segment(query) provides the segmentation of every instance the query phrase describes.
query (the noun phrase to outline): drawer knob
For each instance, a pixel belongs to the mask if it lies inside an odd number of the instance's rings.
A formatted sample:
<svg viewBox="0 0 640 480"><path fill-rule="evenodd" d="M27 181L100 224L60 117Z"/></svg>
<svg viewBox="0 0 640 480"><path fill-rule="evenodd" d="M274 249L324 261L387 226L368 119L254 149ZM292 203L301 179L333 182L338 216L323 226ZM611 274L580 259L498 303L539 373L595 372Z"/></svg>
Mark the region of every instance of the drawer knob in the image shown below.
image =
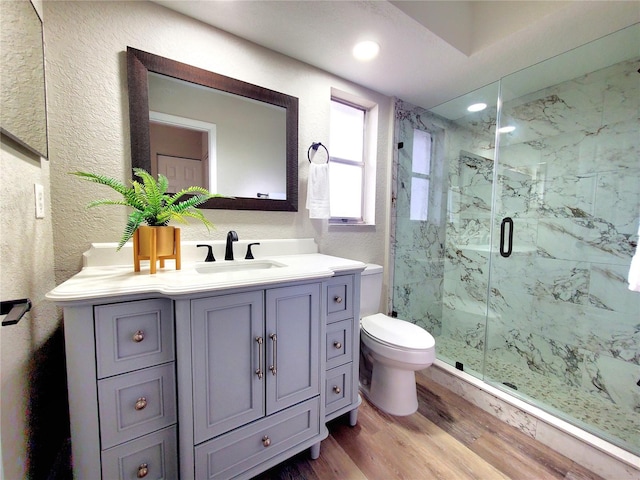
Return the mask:
<svg viewBox="0 0 640 480"><path fill-rule="evenodd" d="M133 341L137 343L139 343L143 341L144 339L144 332L140 330L136 331L132 338Z"/></svg>
<svg viewBox="0 0 640 480"><path fill-rule="evenodd" d="M335 386L334 385L333 390L336 394L340 394L341 392L341 388L339 386Z"/></svg>
<svg viewBox="0 0 640 480"><path fill-rule="evenodd" d="M271 440L267 435L263 436L262 441L264 447L269 447L271 444Z"/></svg>
<svg viewBox="0 0 640 480"><path fill-rule="evenodd" d="M341 342L337 341L335 341L334 344L333 344L336 349L341 349L342 347L342 346Z"/></svg>
<svg viewBox="0 0 640 480"><path fill-rule="evenodd" d="M145 462L138 467L137 476L137 478L143 478L147 476L149 472L148 466Z"/></svg>
<svg viewBox="0 0 640 480"><path fill-rule="evenodd" d="M335 302L339 304L341 304L343 300L341 296L335 296L334 299Z"/></svg>
<svg viewBox="0 0 640 480"><path fill-rule="evenodd" d="M135 404L135 410L143 410L147 405L147 401L145 397L142 397L138 399Z"/></svg>

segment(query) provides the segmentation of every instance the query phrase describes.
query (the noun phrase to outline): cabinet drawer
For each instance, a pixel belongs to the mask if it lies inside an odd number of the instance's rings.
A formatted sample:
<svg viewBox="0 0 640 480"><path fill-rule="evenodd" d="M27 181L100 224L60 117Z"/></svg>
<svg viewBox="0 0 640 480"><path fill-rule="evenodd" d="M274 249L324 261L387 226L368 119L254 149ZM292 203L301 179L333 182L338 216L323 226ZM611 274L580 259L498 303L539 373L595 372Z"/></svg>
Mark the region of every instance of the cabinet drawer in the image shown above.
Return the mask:
<svg viewBox="0 0 640 480"><path fill-rule="evenodd" d="M330 278L326 283L326 302L327 322L331 322L352 317L353 317L353 276L349 275Z"/></svg>
<svg viewBox="0 0 640 480"><path fill-rule="evenodd" d="M178 478L176 427L171 427L137 439L102 452L102 480L137 480L141 478L156 480L174 480Z"/></svg>
<svg viewBox="0 0 640 480"><path fill-rule="evenodd" d="M102 448L105 449L134 438L168 426L176 422L175 381L175 374L173 363L141 370L98 381L99 416L100 420Z"/></svg>
<svg viewBox="0 0 640 480"><path fill-rule="evenodd" d="M195 479L228 479L239 475L262 462L303 442L314 437L320 433L319 410L319 396L278 413L205 443L195 448Z"/></svg>
<svg viewBox="0 0 640 480"><path fill-rule="evenodd" d="M96 337L97 372L98 379L174 360L172 307L171 301L166 299L148 300L96 306L94 310Z"/></svg>
<svg viewBox="0 0 640 480"><path fill-rule="evenodd" d="M332 323L327 326L326 333L326 368L330 369L353 361L353 343L354 319L349 319L341 321Z"/></svg>
<svg viewBox="0 0 640 480"><path fill-rule="evenodd" d="M341 408L350 404L352 395L352 364L347 364L327 371L325 387L325 403L326 409L325 414L328 415Z"/></svg>

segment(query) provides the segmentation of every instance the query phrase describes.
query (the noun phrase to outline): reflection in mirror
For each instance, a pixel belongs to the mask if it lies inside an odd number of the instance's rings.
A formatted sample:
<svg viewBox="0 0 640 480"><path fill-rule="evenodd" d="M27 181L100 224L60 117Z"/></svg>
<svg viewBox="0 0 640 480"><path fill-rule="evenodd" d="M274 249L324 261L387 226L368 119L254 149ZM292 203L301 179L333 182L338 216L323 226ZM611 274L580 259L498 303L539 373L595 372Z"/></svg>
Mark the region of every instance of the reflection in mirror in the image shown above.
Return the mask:
<svg viewBox="0 0 640 480"><path fill-rule="evenodd" d="M209 160L202 179L197 184L222 195L259 198L258 192L273 198L285 198L286 182L286 110L281 107L204 87L198 88L192 84L165 76L149 73L149 100L151 129L163 120L152 115L157 112L171 113L173 124L185 126L193 133L215 130L217 134L210 146L205 138L206 151L194 152L189 155L181 155L179 150L175 156L193 158L200 154L204 164L212 152L219 162ZM154 149L152 137L151 150L151 169L158 164L156 156L167 152ZM197 145L181 141L186 153ZM187 171L193 171L188 164ZM179 167L171 170L179 172Z"/></svg>
<svg viewBox="0 0 640 480"><path fill-rule="evenodd" d="M128 47L128 63L132 156L132 166L146 169L153 174L162 173L170 179L170 189L176 191L183 186L200 185L213 192L235 198L215 198L208 201L205 208L297 211L297 98L216 74Z"/></svg>
<svg viewBox="0 0 640 480"><path fill-rule="evenodd" d="M217 189L216 147L216 125L174 115L165 114L151 110L149 114L150 153L151 173L155 176L159 173L165 175L169 181L169 191L174 193L193 185L202 187L212 191L220 193Z"/></svg>
<svg viewBox="0 0 640 480"><path fill-rule="evenodd" d="M27 0L2 2L2 11L0 27L0 51L2 51L0 67L1 76L0 117L0 131L43 158L48 158L43 41L41 20L31 2Z"/></svg>

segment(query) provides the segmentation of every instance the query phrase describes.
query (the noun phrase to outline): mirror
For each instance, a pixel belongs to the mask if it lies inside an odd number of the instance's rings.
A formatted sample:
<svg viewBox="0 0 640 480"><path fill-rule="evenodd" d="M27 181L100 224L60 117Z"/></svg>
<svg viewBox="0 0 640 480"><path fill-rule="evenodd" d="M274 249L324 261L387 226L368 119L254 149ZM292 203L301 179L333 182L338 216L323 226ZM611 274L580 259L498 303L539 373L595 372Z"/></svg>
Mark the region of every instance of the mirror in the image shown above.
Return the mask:
<svg viewBox="0 0 640 480"><path fill-rule="evenodd" d="M1 75L0 118L0 132L41 157L48 158L43 39L41 20L30 0L3 2L0 29L0 48L2 52L0 66Z"/></svg>
<svg viewBox="0 0 640 480"><path fill-rule="evenodd" d="M173 191L185 186L198 184L214 192L234 198L211 198L202 208L253 210L298 211L298 181L297 160L298 138L298 99L294 97L129 47L127 51L132 167L145 169L155 175L159 172L168 176Z"/></svg>

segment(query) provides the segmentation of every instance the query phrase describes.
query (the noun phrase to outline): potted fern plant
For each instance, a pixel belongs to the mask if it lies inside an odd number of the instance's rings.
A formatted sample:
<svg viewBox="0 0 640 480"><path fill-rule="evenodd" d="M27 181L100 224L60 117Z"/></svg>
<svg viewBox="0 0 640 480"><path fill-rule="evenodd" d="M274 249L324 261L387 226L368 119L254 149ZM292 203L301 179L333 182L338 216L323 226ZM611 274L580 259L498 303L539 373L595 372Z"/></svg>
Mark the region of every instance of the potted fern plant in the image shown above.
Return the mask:
<svg viewBox="0 0 640 480"><path fill-rule="evenodd" d="M88 208L103 205L124 205L133 209L129 216L123 233L116 250L121 249L129 240L133 239L134 247L134 270L140 272L140 260L150 259L150 273L156 273L156 261L159 260L162 268L166 259L175 259L176 269L180 269L180 236L179 229L167 224L173 220L187 224L187 218L194 218L201 221L209 229L214 226L196 207L208 200L219 195L210 193L207 189L193 185L174 194L167 193L169 183L167 178L159 174L157 179L144 169L134 168L134 173L140 180L132 180L130 186L104 175L84 172L72 172L71 174L92 182L108 186L123 196L121 200L104 199L94 200L88 204ZM189 197L181 200L184 195L190 195Z"/></svg>

